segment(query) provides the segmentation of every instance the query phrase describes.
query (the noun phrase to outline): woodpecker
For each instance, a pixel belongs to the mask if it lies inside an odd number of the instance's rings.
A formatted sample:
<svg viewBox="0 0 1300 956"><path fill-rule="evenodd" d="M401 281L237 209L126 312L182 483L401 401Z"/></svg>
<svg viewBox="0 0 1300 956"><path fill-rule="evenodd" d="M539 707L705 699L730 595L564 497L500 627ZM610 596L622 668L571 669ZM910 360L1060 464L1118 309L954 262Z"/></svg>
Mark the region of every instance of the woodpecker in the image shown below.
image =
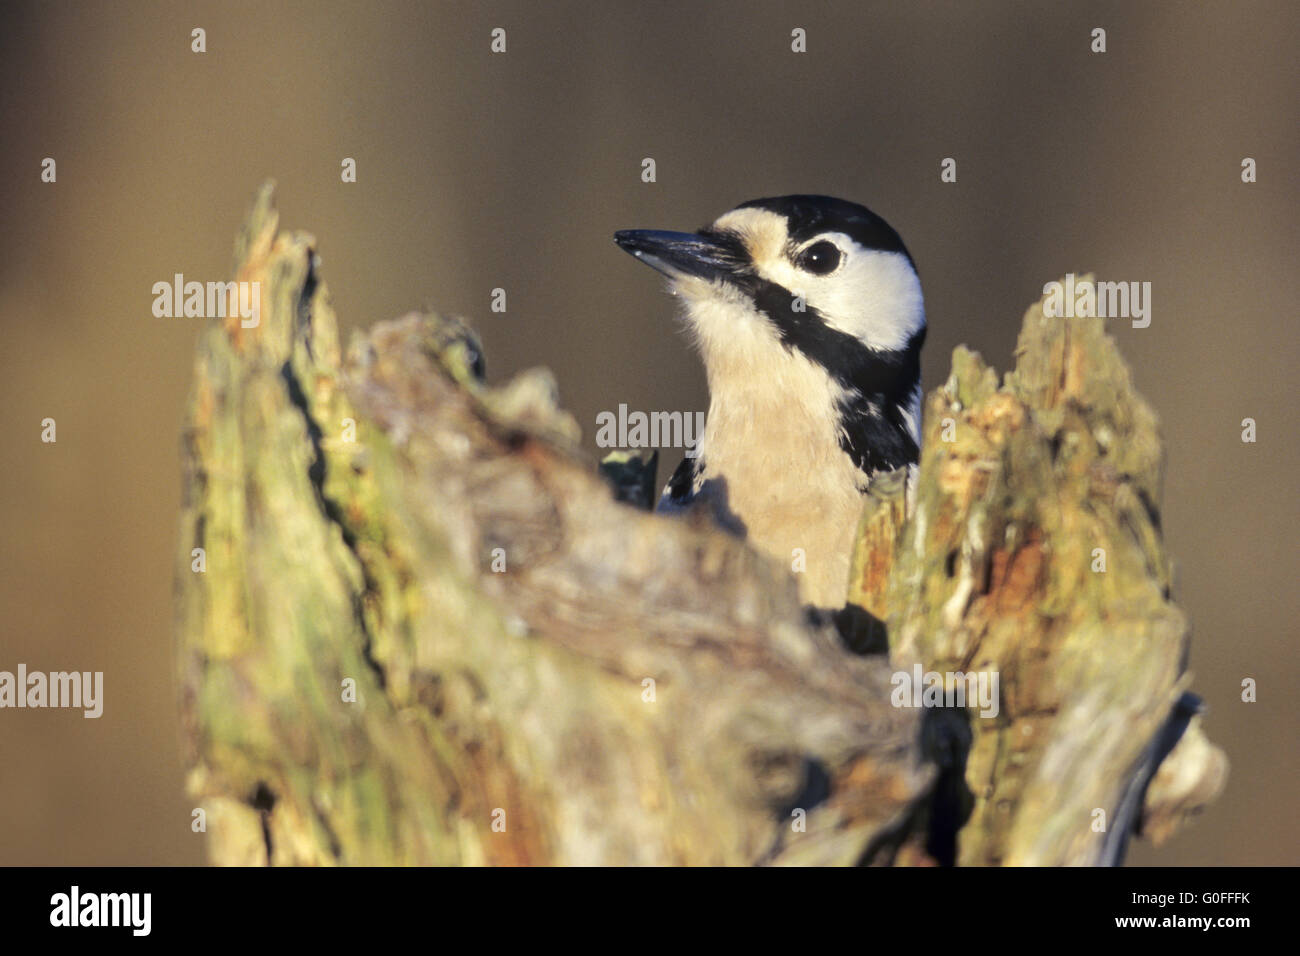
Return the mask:
<svg viewBox="0 0 1300 956"><path fill-rule="evenodd" d="M705 426L692 457L685 458L664 489L657 510L669 513L704 505L721 524L796 570L802 601L822 610L845 605L853 541L865 494L880 475L905 467L910 504L919 454L920 358L926 327L921 286L912 258L895 229L862 205L823 196L795 195L745 202L694 234L632 229L615 233L616 244L665 276L683 306L685 324L705 365L710 400Z"/></svg>

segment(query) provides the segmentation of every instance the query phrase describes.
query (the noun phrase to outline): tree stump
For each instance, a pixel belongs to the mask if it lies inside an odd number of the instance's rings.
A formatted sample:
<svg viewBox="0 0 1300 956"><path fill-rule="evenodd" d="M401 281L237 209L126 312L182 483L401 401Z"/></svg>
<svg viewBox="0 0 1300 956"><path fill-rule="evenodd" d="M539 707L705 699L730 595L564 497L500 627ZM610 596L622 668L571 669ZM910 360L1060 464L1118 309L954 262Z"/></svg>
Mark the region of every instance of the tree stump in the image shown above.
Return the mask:
<svg viewBox="0 0 1300 956"><path fill-rule="evenodd" d="M529 371L499 389L482 384L480 346L463 322L412 314L357 335L344 358L310 235L279 233L270 183L261 189L236 247L235 280L260 284L259 324L214 319L200 343L184 441L184 501L178 577L178 650L189 791L206 815L210 859L217 864L984 864L1117 862L1133 829L1161 837L1221 791L1227 761L1204 737L1188 687L1186 622L1172 603L1158 520L1160 449L1155 420L1098 320L1026 317L1015 370L1002 385L976 355L958 348L950 381L929 397L915 515L907 520L899 482L872 495L860 530L850 611L833 623L809 618L788 569L700 518L667 519L621 503L580 447L578 425L558 407L548 373ZM961 708L895 707L898 676L918 664L927 671L996 670L1001 677L998 717Z"/></svg>

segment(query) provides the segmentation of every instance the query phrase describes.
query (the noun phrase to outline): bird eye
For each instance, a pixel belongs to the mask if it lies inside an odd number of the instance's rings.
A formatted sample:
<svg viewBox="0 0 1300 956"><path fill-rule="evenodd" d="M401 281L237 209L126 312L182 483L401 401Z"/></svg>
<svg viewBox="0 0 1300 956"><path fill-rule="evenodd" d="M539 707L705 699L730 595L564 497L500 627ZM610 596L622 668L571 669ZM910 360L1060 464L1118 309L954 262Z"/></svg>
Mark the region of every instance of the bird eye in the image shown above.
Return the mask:
<svg viewBox="0 0 1300 956"><path fill-rule="evenodd" d="M830 241L822 240L811 245L800 254L796 262L799 268L816 275L826 275L834 271L839 266L841 259L841 251Z"/></svg>

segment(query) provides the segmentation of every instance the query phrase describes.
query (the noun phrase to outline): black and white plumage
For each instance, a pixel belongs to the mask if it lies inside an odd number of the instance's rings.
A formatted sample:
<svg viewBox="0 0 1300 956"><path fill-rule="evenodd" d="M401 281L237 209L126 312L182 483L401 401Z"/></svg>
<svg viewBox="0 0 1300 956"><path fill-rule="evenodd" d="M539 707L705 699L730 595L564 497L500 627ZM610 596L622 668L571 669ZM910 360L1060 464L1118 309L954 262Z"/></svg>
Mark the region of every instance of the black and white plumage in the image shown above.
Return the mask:
<svg viewBox="0 0 1300 956"><path fill-rule="evenodd" d="M668 512L704 501L723 523L775 558L805 564L799 579L803 600L818 607L837 608L844 605L854 531L873 475L906 467L912 479L918 459L921 390L919 357L926 330L921 286L912 259L897 233L884 220L857 204L827 197L802 195L756 200L739 206L695 234L634 230L616 233L617 244L665 275L684 305L685 319L706 367L711 402L696 459L685 459L668 484L658 508Z"/></svg>

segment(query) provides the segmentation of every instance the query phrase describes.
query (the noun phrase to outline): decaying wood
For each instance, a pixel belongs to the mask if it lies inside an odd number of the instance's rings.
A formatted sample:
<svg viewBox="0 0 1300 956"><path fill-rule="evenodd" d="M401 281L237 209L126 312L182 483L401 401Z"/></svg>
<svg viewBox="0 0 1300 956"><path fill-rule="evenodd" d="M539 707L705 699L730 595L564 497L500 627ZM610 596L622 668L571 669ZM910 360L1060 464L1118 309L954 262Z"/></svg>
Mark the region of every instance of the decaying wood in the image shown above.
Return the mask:
<svg viewBox="0 0 1300 956"><path fill-rule="evenodd" d="M1017 369L1002 388L976 357L959 350L952 379L930 399L916 518L903 522L901 496L883 488L865 516L854 578L859 624L810 622L786 568L699 520L663 519L619 502L579 447L577 425L557 407L549 375L532 371L497 389L480 383L478 343L462 323L421 314L378 324L341 355L328 295L317 274L311 236L278 233L270 186L261 191L237 247L236 279L261 283L259 326L216 320L201 341L186 435L178 635L190 791L205 814L214 863L673 863L1106 862L1116 854L1118 817L1147 801L1151 829L1160 834L1218 793L1224 764L1184 705L1186 624L1171 603L1156 514L1159 450L1154 421L1098 324L1027 317ZM915 660L936 671L999 667L1002 711L996 720L891 705L892 675ZM1106 548L1107 571L1089 571L1094 547ZM956 441L940 440L942 418L954 418ZM1093 832L1096 808L1108 813L1108 832Z"/></svg>
<svg viewBox="0 0 1300 956"><path fill-rule="evenodd" d="M1158 525L1162 451L1156 415L1132 387L1131 378L1100 318L1047 318L1040 303L1026 313L1016 352L1017 367L1002 383L974 352L957 348L949 381L929 396L924 415L923 454L915 513L904 525L900 508L869 510L859 540L852 599L889 623L891 660L903 671L920 665L936 673L998 673L1002 698L996 717L970 719L971 742L965 772L972 815L960 833L960 864L1054 865L1118 862L1133 824L1158 841L1216 796L1226 780L1226 758L1203 737L1187 670L1188 622L1170 599L1170 572Z"/></svg>

